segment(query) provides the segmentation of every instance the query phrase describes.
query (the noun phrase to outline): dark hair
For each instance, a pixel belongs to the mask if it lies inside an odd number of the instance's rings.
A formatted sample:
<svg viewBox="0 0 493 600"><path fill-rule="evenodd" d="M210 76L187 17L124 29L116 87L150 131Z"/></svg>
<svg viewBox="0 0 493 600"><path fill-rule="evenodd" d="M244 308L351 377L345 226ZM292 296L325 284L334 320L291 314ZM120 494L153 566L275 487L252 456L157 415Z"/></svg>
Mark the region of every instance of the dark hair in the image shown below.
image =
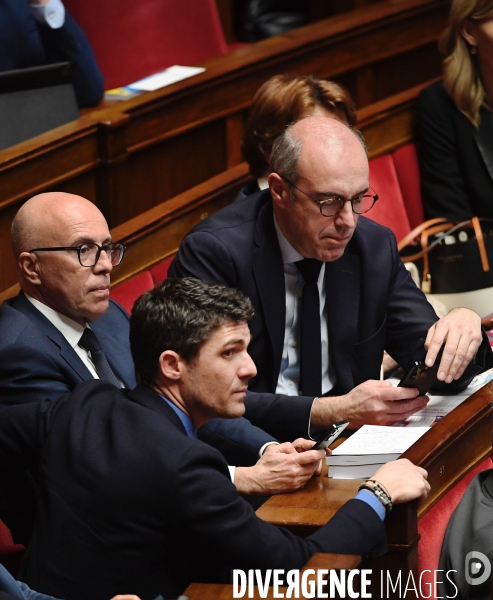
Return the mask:
<svg viewBox="0 0 493 600"><path fill-rule="evenodd" d="M308 112L316 107L321 107L332 113L336 119L353 126L356 122L356 115L355 104L347 90L335 82L324 80L320 80L312 76L303 76L282 74L272 77L261 86L254 97L245 128L242 144L242 152L250 167L250 173L257 178L264 176L269 167L268 157L271 152L273 142L285 129L290 124L301 119Z"/></svg>
<svg viewBox="0 0 493 600"><path fill-rule="evenodd" d="M172 350L191 363L197 357L201 347L219 327L229 322L238 323L249 320L253 317L254 311L250 301L242 292L222 285L193 278L175 279L171 277L143 295L135 302L130 320L130 344L138 381L146 385L154 385L160 356L166 350Z"/></svg>

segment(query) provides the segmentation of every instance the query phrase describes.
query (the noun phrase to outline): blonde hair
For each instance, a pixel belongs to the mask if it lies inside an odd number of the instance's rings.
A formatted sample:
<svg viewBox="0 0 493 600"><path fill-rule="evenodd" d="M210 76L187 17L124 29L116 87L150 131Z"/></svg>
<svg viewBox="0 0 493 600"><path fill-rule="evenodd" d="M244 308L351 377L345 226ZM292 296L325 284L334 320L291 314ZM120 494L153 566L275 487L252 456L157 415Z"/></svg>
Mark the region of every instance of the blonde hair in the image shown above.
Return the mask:
<svg viewBox="0 0 493 600"><path fill-rule="evenodd" d="M440 41L440 50L445 57L443 64L444 77L443 84L446 91L455 103L458 109L477 127L480 120L480 109L485 103L485 90L481 79L477 54L471 54L469 45L460 32L466 21L480 23L493 18L493 0L453 0L450 15L449 24L444 32Z"/></svg>

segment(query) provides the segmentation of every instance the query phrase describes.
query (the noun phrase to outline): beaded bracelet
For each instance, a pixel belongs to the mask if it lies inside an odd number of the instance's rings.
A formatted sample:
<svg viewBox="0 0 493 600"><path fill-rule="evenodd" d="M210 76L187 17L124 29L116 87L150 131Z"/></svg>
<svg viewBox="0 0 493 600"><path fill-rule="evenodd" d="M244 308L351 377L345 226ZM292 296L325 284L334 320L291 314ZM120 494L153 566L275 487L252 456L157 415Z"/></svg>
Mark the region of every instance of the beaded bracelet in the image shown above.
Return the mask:
<svg viewBox="0 0 493 600"><path fill-rule="evenodd" d="M359 487L359 491L365 489L371 492L379 499L383 506L385 510L386 514L390 513L393 505L392 500L388 492L382 484L375 480L369 479L361 484Z"/></svg>

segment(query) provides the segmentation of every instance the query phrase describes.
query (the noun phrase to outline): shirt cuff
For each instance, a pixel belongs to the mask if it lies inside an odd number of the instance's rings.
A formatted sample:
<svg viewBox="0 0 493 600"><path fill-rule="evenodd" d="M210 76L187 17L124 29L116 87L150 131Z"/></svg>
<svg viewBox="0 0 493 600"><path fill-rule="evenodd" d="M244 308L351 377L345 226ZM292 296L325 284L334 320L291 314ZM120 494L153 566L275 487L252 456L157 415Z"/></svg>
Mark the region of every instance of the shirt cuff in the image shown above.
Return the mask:
<svg viewBox="0 0 493 600"><path fill-rule="evenodd" d="M364 489L359 491L355 497L355 499L360 500L366 503L372 507L383 522L385 518L385 509L382 503L371 491Z"/></svg>
<svg viewBox="0 0 493 600"><path fill-rule="evenodd" d="M48 26L53 29L59 29L64 25L65 19L65 10L64 6L60 0L51 0L45 5L35 5L29 4L30 9L34 19L40 23Z"/></svg>
<svg viewBox="0 0 493 600"><path fill-rule="evenodd" d="M232 483L234 484L235 478L235 474L236 466L229 466L228 464L228 468L229 470Z"/></svg>
<svg viewBox="0 0 493 600"><path fill-rule="evenodd" d="M271 445L279 445L279 442L275 441L271 441L264 444L260 449L259 454L259 458L261 458L267 447Z"/></svg>

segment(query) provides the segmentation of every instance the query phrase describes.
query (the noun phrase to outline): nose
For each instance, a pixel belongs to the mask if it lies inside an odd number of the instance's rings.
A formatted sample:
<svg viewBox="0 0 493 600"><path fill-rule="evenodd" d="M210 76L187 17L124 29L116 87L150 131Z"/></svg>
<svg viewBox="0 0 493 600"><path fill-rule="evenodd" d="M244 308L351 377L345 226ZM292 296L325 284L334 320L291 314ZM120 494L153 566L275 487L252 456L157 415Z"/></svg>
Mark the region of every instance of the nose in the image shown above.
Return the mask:
<svg viewBox="0 0 493 600"><path fill-rule="evenodd" d="M93 267L94 272L99 273L103 272L106 273L110 273L113 268L110 258L105 250L101 250L99 258L95 265Z"/></svg>
<svg viewBox="0 0 493 600"><path fill-rule="evenodd" d="M335 217L335 222L338 227L342 227L350 230L354 229L356 223L355 220L355 215L352 209L352 205L350 201L346 201L343 208Z"/></svg>
<svg viewBox="0 0 493 600"><path fill-rule="evenodd" d="M245 351L241 367L238 373L238 377L241 379L250 379L254 377L257 373L257 369L254 362L249 354Z"/></svg>

